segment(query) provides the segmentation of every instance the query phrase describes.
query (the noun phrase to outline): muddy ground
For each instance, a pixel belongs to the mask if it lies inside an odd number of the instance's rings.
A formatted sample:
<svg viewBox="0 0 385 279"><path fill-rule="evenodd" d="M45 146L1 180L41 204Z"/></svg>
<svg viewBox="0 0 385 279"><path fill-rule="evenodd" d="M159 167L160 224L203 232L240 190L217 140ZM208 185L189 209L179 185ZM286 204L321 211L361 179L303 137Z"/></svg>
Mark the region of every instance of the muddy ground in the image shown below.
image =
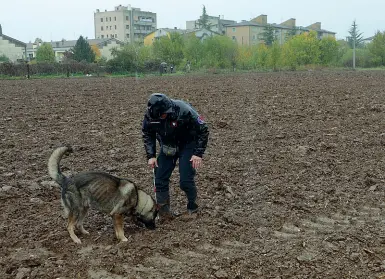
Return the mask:
<svg viewBox="0 0 385 279"><path fill-rule="evenodd" d="M135 78L95 78L0 81L0 278L114 278L385 278L385 202L384 198L385 172L385 73L380 71L366 72L324 72L250 74ZM131 178L151 194L152 173L146 164L140 129L148 95L154 92L164 92L175 98L182 98L192 103L205 118L210 128L210 139L203 166L197 173L201 213L198 219L180 218L171 223L158 225L157 231L148 231L127 221L125 227L128 243L118 243L114 235L111 218L92 210L84 223L91 235L81 237L83 244L75 245L68 235L60 204L60 190L47 174L47 161L54 147L67 143L74 145L75 153L61 161L64 171L68 174L91 169ZM184 196L178 187L178 173L176 169L172 178L172 200L175 210L184 211L186 203Z"/></svg>

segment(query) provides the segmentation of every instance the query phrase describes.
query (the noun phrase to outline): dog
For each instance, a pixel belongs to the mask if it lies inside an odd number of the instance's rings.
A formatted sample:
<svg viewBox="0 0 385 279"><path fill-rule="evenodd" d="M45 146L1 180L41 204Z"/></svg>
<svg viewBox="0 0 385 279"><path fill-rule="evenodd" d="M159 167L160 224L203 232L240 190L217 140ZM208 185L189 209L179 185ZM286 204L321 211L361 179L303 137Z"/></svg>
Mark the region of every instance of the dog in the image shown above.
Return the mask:
<svg viewBox="0 0 385 279"><path fill-rule="evenodd" d="M127 179L117 177L104 172L83 172L70 177L65 176L61 171L60 162L64 155L68 155L73 152L71 146L63 146L54 150L48 161L48 172L51 178L57 182L61 188L61 201L64 211L64 215L68 220L67 229L72 240L80 245L81 241L74 232L75 227L83 234L90 234L83 226L83 222L86 216L88 210L91 206L101 212L109 214L113 219L114 228L117 239L123 242L128 241L124 234L123 226L124 216L130 216L134 222L138 221L148 229L155 229L155 220L157 216L158 210L156 203L152 197L140 189L131 181Z"/></svg>

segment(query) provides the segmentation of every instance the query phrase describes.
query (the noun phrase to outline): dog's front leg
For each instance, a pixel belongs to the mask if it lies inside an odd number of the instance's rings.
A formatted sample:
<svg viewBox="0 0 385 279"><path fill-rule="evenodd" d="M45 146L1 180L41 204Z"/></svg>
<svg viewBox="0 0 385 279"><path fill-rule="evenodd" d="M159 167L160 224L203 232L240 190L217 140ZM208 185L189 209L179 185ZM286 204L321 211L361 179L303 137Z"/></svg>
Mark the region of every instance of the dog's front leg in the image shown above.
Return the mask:
<svg viewBox="0 0 385 279"><path fill-rule="evenodd" d="M117 239L123 242L125 242L129 240L124 236L123 224L124 218L123 216L119 214L115 214L113 217L114 222L114 226L115 232Z"/></svg>
<svg viewBox="0 0 385 279"><path fill-rule="evenodd" d="M81 244L81 240L78 238L74 232L74 228L75 228L76 221L75 217L74 217L72 212L69 214L68 221L67 229L69 233L71 238L75 243L80 244Z"/></svg>
<svg viewBox="0 0 385 279"><path fill-rule="evenodd" d="M118 211L121 210L122 206L124 205L125 201L124 199L120 199L116 204L110 213L110 216L114 216L115 214L119 214Z"/></svg>

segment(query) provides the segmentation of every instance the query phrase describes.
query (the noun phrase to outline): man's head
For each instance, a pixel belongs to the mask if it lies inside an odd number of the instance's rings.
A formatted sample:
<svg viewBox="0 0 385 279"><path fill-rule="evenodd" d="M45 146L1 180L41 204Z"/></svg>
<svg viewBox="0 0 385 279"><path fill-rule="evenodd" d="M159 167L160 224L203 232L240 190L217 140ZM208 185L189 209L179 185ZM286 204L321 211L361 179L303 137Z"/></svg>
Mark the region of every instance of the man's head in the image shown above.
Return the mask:
<svg viewBox="0 0 385 279"><path fill-rule="evenodd" d="M173 113L173 108L172 110L173 105L171 99L166 96L165 94L159 93L155 93L150 96L150 97L148 101L148 110L149 116L153 119L164 119L166 118L168 113Z"/></svg>

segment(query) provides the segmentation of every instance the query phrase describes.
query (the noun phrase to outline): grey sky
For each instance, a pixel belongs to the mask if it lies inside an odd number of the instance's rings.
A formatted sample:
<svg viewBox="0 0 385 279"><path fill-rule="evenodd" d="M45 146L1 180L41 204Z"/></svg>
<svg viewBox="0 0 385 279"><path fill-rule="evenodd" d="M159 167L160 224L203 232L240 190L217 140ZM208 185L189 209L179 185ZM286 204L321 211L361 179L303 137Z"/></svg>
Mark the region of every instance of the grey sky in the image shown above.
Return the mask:
<svg viewBox="0 0 385 279"><path fill-rule="evenodd" d="M247 0L238 0L231 3L231 1L219 0L190 1L172 0L149 0L145 1L133 0L126 2L99 0L68 0L64 1L46 0L1 0L0 9L0 23L3 28L3 33L19 40L26 42L33 41L37 36L46 41L66 39L76 39L81 35L94 39L93 14L96 9L105 10L113 10L115 6L131 4L131 6L157 13L158 21L158 28L167 27L171 28L176 27L184 29L186 20L193 20L198 18L202 11L202 6L205 5L209 15L224 15L224 18L238 21L248 20L261 14L267 14L269 23L278 23L294 17L298 26L307 26L315 22L321 22L323 29L337 33L337 38L345 38L352 22L355 19L364 37L370 37L378 30L385 31L385 17L383 13L385 6L385 0L321 0L318 5L316 1L294 0L267 0L263 1Z"/></svg>

